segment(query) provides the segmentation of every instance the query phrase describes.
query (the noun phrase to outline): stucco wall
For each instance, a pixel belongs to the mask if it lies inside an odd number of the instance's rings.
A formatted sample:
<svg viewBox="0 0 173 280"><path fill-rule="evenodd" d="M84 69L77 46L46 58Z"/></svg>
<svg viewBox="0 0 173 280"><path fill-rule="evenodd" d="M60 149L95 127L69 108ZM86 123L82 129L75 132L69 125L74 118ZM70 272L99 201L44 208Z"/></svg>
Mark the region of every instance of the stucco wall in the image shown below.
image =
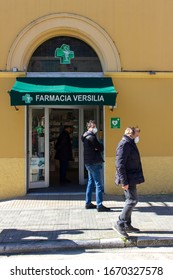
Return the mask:
<svg viewBox="0 0 173 280"><path fill-rule="evenodd" d="M172 47L173 39L171 35L172 31L173 19L172 15L173 5L173 1L157 0L107 0L109 1L101 0L75 0L71 1L67 0L48 0L44 1L36 0L8 0L1 1L0 18L0 31L1 37L6 39L1 40L0 49L0 70L6 69L6 64L8 55L10 48L20 32L27 26L38 19L47 15L59 13L71 13L85 17L100 25L109 34L117 48L119 53L122 67L125 70L154 70L163 71L167 70L172 71L173 59Z"/></svg>
<svg viewBox="0 0 173 280"><path fill-rule="evenodd" d="M173 174L172 170L173 166L173 157L142 157L141 159L144 173L145 181L145 183L138 185L138 193L141 194L150 194L169 193L173 193L173 184L172 186L173 178ZM105 174L106 180L105 189L106 193L121 195L123 191L120 185L116 186L114 182L115 180L115 157L108 157L110 158L106 158L105 167Z"/></svg>
<svg viewBox="0 0 173 280"><path fill-rule="evenodd" d="M16 110L15 107L10 106L10 96L8 93L11 89L15 81L15 78L7 77L8 75L5 77L1 77L1 72L0 75L0 127L1 131L0 144L0 158L24 158L25 154L25 149L24 145L25 137L25 108L20 106L19 110Z"/></svg>
<svg viewBox="0 0 173 280"><path fill-rule="evenodd" d="M172 143L173 135L172 125L173 113L172 109L173 99L172 89L173 87L173 79L158 79L156 74L155 78L113 78L114 84L118 92L117 101L117 107L111 112L108 106L106 109L106 128L105 132L107 137L106 144L106 155L111 158L114 154L115 148L123 133L126 127L132 125L137 125L141 128L139 147L142 156L173 156L173 147ZM121 120L121 129L110 129L110 119L113 117L119 117Z"/></svg>
<svg viewBox="0 0 173 280"><path fill-rule="evenodd" d="M26 194L25 173L25 160L20 158L0 158L0 199L9 198L20 196Z"/></svg>
<svg viewBox="0 0 173 280"><path fill-rule="evenodd" d="M141 130L140 137L140 142L137 144L142 158L144 173L146 182L139 189L141 193L173 193L172 183L173 177L173 147L172 143L173 135L172 125L173 113L172 109L173 99L172 91L173 85L173 79L141 78L132 78L121 78L123 79L114 78L114 83L116 88L119 92L117 99L117 107L112 111L107 107L105 111L106 118L105 125L105 130L106 158L106 162L105 166L106 170L106 191L111 192L122 193L114 186L115 174L115 151L118 143L121 139L126 127L135 125L139 126ZM119 117L121 121L121 125L120 129L110 129L110 119L113 117Z"/></svg>
<svg viewBox="0 0 173 280"><path fill-rule="evenodd" d="M24 108L20 107L19 111L16 111L15 108L10 106L10 97L8 93L12 86L16 78L5 76L7 77L0 77L0 128L1 132L0 143L0 199L13 197L22 195L26 193L25 174L25 125L25 121ZM10 75L13 76L13 74Z"/></svg>
<svg viewBox="0 0 173 280"><path fill-rule="evenodd" d="M7 93L15 82L15 75L9 75L6 71L3 77L2 70L7 71L7 63L11 49L19 35L31 25L37 25L39 19L43 19L49 15L64 13L76 15L95 23L108 35L119 54L122 70L129 71L137 71L132 75L123 72L121 78L114 73L107 74L113 78L115 87L119 93L117 99L117 107L113 112L106 106L105 113L105 130L106 140L105 144L106 166L106 192L112 192L114 188L115 164L115 149L123 134L126 127L130 125L138 125L141 129L139 148L141 154L146 182L139 190L144 193L167 192L172 192L172 185L173 147L172 143L173 135L172 125L173 113L172 109L173 99L172 89L173 85L173 75L162 76L158 74L137 78L139 71L147 71L151 70L160 71L172 71L173 60L172 43L173 45L172 31L173 19L172 15L173 1L157 0L107 0L84 0L54 0L50 1L30 0L23 1L19 0L8 0L1 3L0 16L0 33L3 39L0 45L0 127L1 131L0 144L0 197L7 197L15 195L22 195L25 191L25 108L21 107L19 111L10 106L10 99ZM70 35L69 28L67 35L66 22L60 32L57 20L57 27L49 36ZM121 129L110 129L110 117L119 117L121 121ZM87 42L87 37L84 30L82 34L76 33L77 38L81 36ZM31 54L41 41L30 42L33 47ZM45 38L44 30L40 29L41 39ZM102 56L103 64L105 66L110 57L104 60ZM16 60L21 59L20 53ZM73 30L73 37L76 31Z"/></svg>

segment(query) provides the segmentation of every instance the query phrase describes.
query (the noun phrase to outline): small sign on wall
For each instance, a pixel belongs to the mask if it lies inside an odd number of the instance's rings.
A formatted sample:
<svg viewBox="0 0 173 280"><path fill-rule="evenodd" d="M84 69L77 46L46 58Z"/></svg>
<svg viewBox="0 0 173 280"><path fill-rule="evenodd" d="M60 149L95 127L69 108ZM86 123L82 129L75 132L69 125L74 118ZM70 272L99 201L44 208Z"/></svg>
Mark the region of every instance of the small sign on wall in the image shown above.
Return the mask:
<svg viewBox="0 0 173 280"><path fill-rule="evenodd" d="M114 129L119 129L120 127L120 118L111 118L111 128Z"/></svg>

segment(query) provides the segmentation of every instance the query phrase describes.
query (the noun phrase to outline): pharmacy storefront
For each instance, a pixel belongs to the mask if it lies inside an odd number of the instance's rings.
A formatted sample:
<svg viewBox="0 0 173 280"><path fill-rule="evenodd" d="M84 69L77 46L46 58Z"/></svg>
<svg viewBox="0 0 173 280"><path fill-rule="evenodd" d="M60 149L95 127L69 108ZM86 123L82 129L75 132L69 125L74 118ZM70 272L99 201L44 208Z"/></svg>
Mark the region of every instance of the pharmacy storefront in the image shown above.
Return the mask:
<svg viewBox="0 0 173 280"><path fill-rule="evenodd" d="M159 13L155 13L155 5L147 15L148 4L139 5L138 12L133 17L125 3L121 5L112 4L108 5L103 1L93 1L92 10L87 0L81 7L78 1L69 1L68 10L63 0L60 6L56 0L50 5L41 5L41 1L30 0L27 5L17 3L15 9L9 9L9 1L5 1L0 12L2 22L12 23L14 28L2 29L2 38L0 64L0 125L1 129L0 146L0 199L23 196L29 192L47 192L51 189L62 193L66 191L75 193L85 191L87 176L84 166L83 153L83 147L80 136L86 129L86 122L92 118L96 121L98 129L97 138L104 143L104 191L108 194L122 195L122 189L115 186L115 151L126 127L136 125L141 128L139 148L146 183L140 185L138 189L139 194L153 194L172 193L173 174L172 170L173 162L172 130L171 130L173 95L172 51L169 44L164 43L170 36L170 31L166 22L169 18L171 9L165 6L164 25ZM55 159L55 144L59 135L65 126L72 126L71 138L73 161L69 161L67 177L71 182L65 186L59 184L59 161ZM146 23L146 14L149 23L154 18L158 28L151 29ZM147 34L154 47L150 49L143 35ZM161 137L157 132L169 131L169 137ZM158 44L160 29L162 25L162 42ZM163 59L157 60L158 52ZM139 38L141 40L132 40L132 38ZM158 6L163 2L158 0ZM103 9L106 14L103 18ZM133 36L124 36L128 33Z"/></svg>
<svg viewBox="0 0 173 280"><path fill-rule="evenodd" d="M83 150L83 145L81 141L81 136L86 129L86 123L91 119L96 121L98 129L98 139L103 142L105 141L104 132L104 110L105 106L115 107L116 101L116 91L111 78L103 77L103 73L100 61L95 51L86 43L76 38L67 36L57 36L46 41L37 48L33 54L29 62L26 76L17 78L10 92L11 106L15 106L18 111L21 105L25 107L26 121L26 148L27 152L26 165L26 177L27 191L37 191L38 189L76 192L84 190L84 186L87 181L87 174L84 167ZM73 160L69 162L68 169L68 176L69 182L66 186L59 183L59 162L55 158L55 142L65 126L71 126L72 130L71 137Z"/></svg>
<svg viewBox="0 0 173 280"><path fill-rule="evenodd" d="M28 166L28 184L29 188L58 187L59 177L59 167L58 163L55 159L55 144L59 135L65 126L70 125L73 129L71 137L73 153L73 161L69 163L69 170L68 174L71 185L84 185L86 182L86 173L84 168L83 155L83 146L80 139L82 134L86 129L86 124L88 120L92 119L96 120L99 131L98 137L100 141L103 141L103 134L104 130L103 121L103 105L115 106L116 92L114 87L110 78L18 78L11 91L11 105L16 106L25 105L28 118L27 138L28 146L27 148L29 157L27 162Z"/></svg>

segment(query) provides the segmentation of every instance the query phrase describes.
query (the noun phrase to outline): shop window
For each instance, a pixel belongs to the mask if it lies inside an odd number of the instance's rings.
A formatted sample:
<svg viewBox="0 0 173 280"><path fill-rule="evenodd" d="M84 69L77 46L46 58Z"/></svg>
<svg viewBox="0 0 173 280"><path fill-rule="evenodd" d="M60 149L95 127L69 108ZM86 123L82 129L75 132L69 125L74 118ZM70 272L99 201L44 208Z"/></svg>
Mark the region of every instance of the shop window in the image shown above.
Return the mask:
<svg viewBox="0 0 173 280"><path fill-rule="evenodd" d="M29 63L27 71L30 72L102 72L102 69L100 61L96 53L89 45L82 41L78 39L71 37L61 36L59 37L51 38L38 47L33 54ZM59 57L55 57L55 50L66 44L73 53L74 51L74 58L71 58L69 64L66 64L61 61Z"/></svg>
<svg viewBox="0 0 173 280"><path fill-rule="evenodd" d="M30 148L30 182L43 181L45 180L45 130L45 122L44 109L33 109L32 112L32 142Z"/></svg>

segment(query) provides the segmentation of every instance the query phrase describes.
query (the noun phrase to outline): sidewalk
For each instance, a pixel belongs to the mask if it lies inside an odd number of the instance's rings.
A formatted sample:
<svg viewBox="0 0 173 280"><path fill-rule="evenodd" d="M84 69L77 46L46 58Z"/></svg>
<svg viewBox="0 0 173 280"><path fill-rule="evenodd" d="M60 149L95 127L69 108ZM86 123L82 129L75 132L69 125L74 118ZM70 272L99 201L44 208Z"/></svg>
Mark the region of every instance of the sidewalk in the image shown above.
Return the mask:
<svg viewBox="0 0 173 280"><path fill-rule="evenodd" d="M137 234L129 234L131 238L127 240L122 238L112 229L112 227L123 207L124 201L122 196L108 195L104 195L104 205L112 208L110 212L99 212L95 209L85 209L85 194L57 194L41 195L31 194L21 198L3 201L0 201L0 254L44 252L54 250L97 248L117 248L133 246L143 247L150 246L173 246L173 195L155 195L139 196L139 202L132 214L133 226L140 228L141 232Z"/></svg>

